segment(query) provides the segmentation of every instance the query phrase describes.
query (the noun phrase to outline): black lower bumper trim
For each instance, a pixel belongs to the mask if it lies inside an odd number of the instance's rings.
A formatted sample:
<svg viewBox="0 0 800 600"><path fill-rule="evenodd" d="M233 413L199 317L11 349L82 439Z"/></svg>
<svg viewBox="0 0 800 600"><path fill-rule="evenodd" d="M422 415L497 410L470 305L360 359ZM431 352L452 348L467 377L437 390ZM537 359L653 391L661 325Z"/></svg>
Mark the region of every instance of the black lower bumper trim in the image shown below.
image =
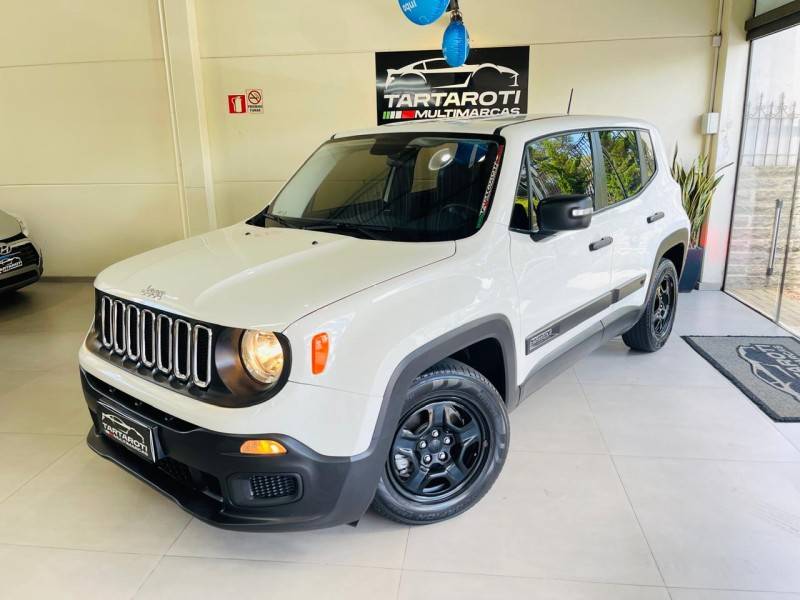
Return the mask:
<svg viewBox="0 0 800 600"><path fill-rule="evenodd" d="M181 421L142 403L82 371L81 377L85 398L95 424L86 437L89 447L101 456L113 462L171 499L196 518L215 526L233 530L278 531L322 528L358 521L371 503L383 463L381 456L368 452L353 458L322 456L293 438L279 434L237 435L214 432ZM155 429L157 462L153 463L139 456L101 433L97 425L97 400ZM242 440L261 437L278 440L288 449L286 455L271 457L248 456L238 453Z"/></svg>
<svg viewBox="0 0 800 600"><path fill-rule="evenodd" d="M41 277L42 271L38 268L31 268L18 272L12 272L4 277L0 278L0 293L9 292L20 289L37 282Z"/></svg>

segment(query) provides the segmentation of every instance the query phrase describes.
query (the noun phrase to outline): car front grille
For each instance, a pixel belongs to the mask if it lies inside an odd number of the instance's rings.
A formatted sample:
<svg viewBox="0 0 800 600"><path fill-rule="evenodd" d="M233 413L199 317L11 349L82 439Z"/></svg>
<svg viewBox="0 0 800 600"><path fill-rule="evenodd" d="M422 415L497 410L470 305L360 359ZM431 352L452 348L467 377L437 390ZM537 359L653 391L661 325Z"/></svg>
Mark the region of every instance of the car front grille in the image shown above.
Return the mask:
<svg viewBox="0 0 800 600"><path fill-rule="evenodd" d="M32 243L27 243L11 246L10 251L2 257L6 258L19 258L21 261L21 267L28 266L34 266L39 264L40 258L39 254Z"/></svg>
<svg viewBox="0 0 800 600"><path fill-rule="evenodd" d="M22 260L24 266L36 265L39 263L40 257L32 243L27 243L16 247L12 253L16 252Z"/></svg>
<svg viewBox="0 0 800 600"><path fill-rule="evenodd" d="M200 388L208 388L212 378L212 362L213 332L210 327L104 295L99 298L99 312L98 339L105 349L136 364L174 378L178 382L184 384L192 383Z"/></svg>
<svg viewBox="0 0 800 600"><path fill-rule="evenodd" d="M192 485L192 477L191 472L188 466L176 460L169 457L165 457L156 462L156 466L163 472L177 481L186 485Z"/></svg>

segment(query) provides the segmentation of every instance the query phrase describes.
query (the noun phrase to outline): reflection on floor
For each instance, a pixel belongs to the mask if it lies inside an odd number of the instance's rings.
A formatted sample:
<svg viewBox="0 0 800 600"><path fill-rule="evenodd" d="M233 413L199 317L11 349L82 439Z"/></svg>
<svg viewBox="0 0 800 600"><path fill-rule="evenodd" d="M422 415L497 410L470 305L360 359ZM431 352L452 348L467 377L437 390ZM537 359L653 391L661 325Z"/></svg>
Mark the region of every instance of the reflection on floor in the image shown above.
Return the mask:
<svg viewBox="0 0 800 600"><path fill-rule="evenodd" d="M765 315L774 316L777 310L781 289L777 286L765 286L756 288L739 288L728 290L731 294L746 304L754 308ZM780 305L780 321L783 326L797 335L800 334L800 289L788 288L784 290Z"/></svg>
<svg viewBox="0 0 800 600"><path fill-rule="evenodd" d="M0 597L161 598L251 597L256 589L278 598L603 599L800 599L800 424L775 425L675 334L662 352L651 355L630 353L619 340L614 340L530 398L512 416L511 456L494 489L469 514L441 524L409 529L368 514L358 526L298 534L242 534L215 530L195 520L143 484L89 452L82 439L90 426L77 382L76 350L92 316L90 285L42 283L0 302L0 552L3 576ZM682 296L676 334L782 334L782 330L723 293L696 292Z"/></svg>

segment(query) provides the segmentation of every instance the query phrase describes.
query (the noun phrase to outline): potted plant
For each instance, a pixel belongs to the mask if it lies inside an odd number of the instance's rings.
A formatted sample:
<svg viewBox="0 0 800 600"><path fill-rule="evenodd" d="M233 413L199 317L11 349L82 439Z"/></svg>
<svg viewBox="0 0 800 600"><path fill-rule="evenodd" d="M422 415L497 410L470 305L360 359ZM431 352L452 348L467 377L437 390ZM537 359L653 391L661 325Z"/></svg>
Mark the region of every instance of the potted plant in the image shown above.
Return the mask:
<svg viewBox="0 0 800 600"><path fill-rule="evenodd" d="M679 284L679 292L689 292L696 288L700 275L704 254L704 250L700 243L701 231L707 217L713 194L724 175L719 175L720 171L730 165L725 165L713 173L708 172L708 156L703 153L687 168L680 164L678 160L678 150L676 146L673 158L671 172L674 179L681 186L682 203L690 222L690 232L689 247L684 267Z"/></svg>

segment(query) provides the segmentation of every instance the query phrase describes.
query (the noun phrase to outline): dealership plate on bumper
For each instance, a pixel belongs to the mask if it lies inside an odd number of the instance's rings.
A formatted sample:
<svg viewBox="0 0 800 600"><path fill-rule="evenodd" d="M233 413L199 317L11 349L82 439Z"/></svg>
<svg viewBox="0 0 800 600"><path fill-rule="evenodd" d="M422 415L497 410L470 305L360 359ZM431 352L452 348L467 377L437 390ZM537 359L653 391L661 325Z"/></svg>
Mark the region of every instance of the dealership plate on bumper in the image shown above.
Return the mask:
<svg viewBox="0 0 800 600"><path fill-rule="evenodd" d="M17 256L0 256L0 274L6 273L17 269L23 267L23 262L21 258Z"/></svg>
<svg viewBox="0 0 800 600"><path fill-rule="evenodd" d="M98 403L98 420L102 433L141 457L155 463L154 429L132 418L117 411L102 403Z"/></svg>

